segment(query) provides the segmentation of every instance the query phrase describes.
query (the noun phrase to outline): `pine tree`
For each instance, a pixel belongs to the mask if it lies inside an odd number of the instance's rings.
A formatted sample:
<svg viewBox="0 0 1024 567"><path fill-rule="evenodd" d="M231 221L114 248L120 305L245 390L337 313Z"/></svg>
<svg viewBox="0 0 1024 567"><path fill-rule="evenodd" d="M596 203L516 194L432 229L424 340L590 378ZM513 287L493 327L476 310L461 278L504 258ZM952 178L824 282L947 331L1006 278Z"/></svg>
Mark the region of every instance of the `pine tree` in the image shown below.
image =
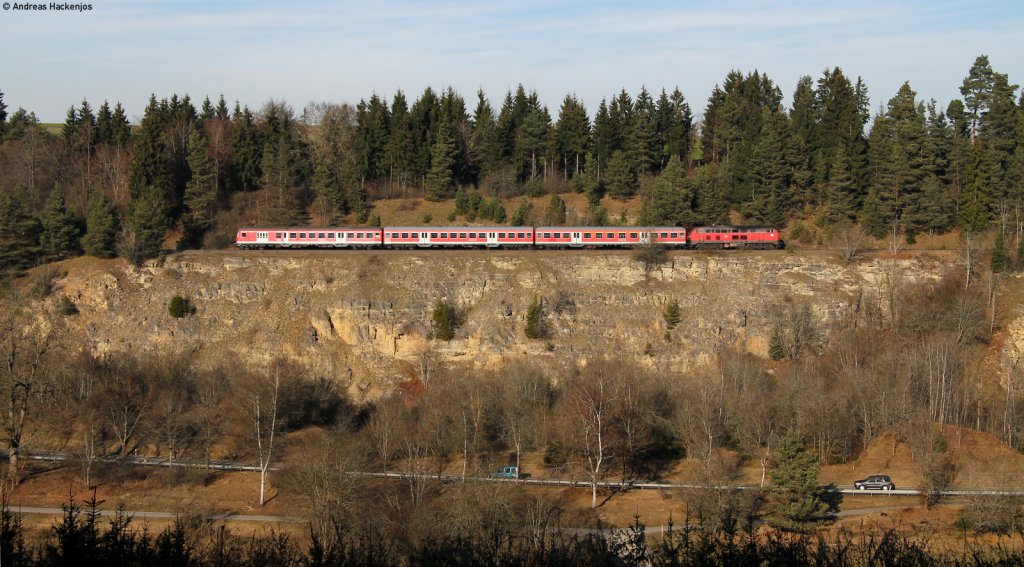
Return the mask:
<svg viewBox="0 0 1024 567"><path fill-rule="evenodd" d="M524 330L526 337L530 339L541 339L547 337L547 330L544 324L543 313L543 306L539 298L535 296L528 308Z"/></svg>
<svg viewBox="0 0 1024 567"><path fill-rule="evenodd" d="M233 124L231 144L233 155L229 177L233 191L251 191L258 188L262 175L261 165L263 153L263 143L252 113L248 107L241 109L236 105L232 120Z"/></svg>
<svg viewBox="0 0 1024 567"><path fill-rule="evenodd" d="M990 265L992 273L1001 273L1005 272L1007 264L1007 255L1003 230L997 230L996 236L991 256Z"/></svg>
<svg viewBox="0 0 1024 567"><path fill-rule="evenodd" d="M425 180L425 188L430 201L442 201L450 196L455 186L455 181L453 169L455 165L456 147L450 131L446 125L442 125L438 132L437 137L432 149L430 169Z"/></svg>
<svg viewBox="0 0 1024 567"><path fill-rule="evenodd" d="M119 228L119 224L115 211L102 191L95 190L91 193L87 204L86 219L86 233L82 239L82 245L86 254L102 258L109 258L114 256Z"/></svg>
<svg viewBox="0 0 1024 567"><path fill-rule="evenodd" d="M525 226L529 221L530 213L532 209L532 205L526 197L522 197L516 210L511 218L510 223L511 226Z"/></svg>
<svg viewBox="0 0 1024 567"><path fill-rule="evenodd" d="M47 200L43 214L40 241L44 261L55 261L71 257L79 254L79 233L78 220L67 208L62 189L58 184L51 192Z"/></svg>
<svg viewBox="0 0 1024 567"><path fill-rule="evenodd" d="M185 248L199 247L204 233L212 227L214 216L216 212L217 196L216 178L211 161L207 153L207 141L198 130L190 135L188 164L191 171L191 178L187 184L184 199L185 212L181 220L183 231L181 246ZM211 105L211 121L213 110Z"/></svg>
<svg viewBox="0 0 1024 567"><path fill-rule="evenodd" d="M667 165L655 180L651 187L651 200L649 204L645 204L645 208L642 214L645 223L653 225L682 226L691 225L695 219L692 207L693 199L693 190L692 183L686 176L685 167L677 156L672 156Z"/></svg>
<svg viewBox="0 0 1024 567"><path fill-rule="evenodd" d="M666 304L663 313L663 318L668 329L671 330L675 328L681 320L681 310L680 305L677 299L673 298Z"/></svg>
<svg viewBox="0 0 1024 567"><path fill-rule="evenodd" d="M27 186L21 185L13 191L4 190L0 191L0 277L11 277L36 264L40 255L39 237L41 230L39 220L30 212L31 192Z"/></svg>
<svg viewBox="0 0 1024 567"><path fill-rule="evenodd" d="M567 95L563 101L559 114L558 122L555 128L557 139L558 153L561 157L565 177L574 177L582 172L584 163L583 159L589 144L590 132L590 124L585 107L574 95Z"/></svg>
<svg viewBox="0 0 1024 567"><path fill-rule="evenodd" d="M564 225L566 221L566 203L556 194L551 197L545 219L546 224L560 225Z"/></svg>
<svg viewBox="0 0 1024 567"><path fill-rule="evenodd" d="M123 243L125 254L131 261L137 263L150 258L156 257L160 252L168 225L168 219L164 197L156 187L150 187L139 194L130 204L127 219L129 233Z"/></svg>
<svg viewBox="0 0 1024 567"><path fill-rule="evenodd" d="M831 508L824 498L824 491L818 483L819 467L815 454L807 450L796 431L791 428L780 441L775 452L776 465L771 471L772 483L770 493L773 499L770 518L771 523L782 529L796 531L806 530L808 525L823 520Z"/></svg>
<svg viewBox="0 0 1024 567"><path fill-rule="evenodd" d="M986 55L980 55L976 59L969 71L968 77L965 78L960 88L970 118L969 131L972 145L977 138L979 131L979 124L982 116L988 109L994 83L993 70Z"/></svg>
<svg viewBox="0 0 1024 567"><path fill-rule="evenodd" d="M970 174L972 179L961 194L961 200L958 215L958 220L961 228L968 233L977 234L982 232L987 228L991 218L992 190L994 165L991 154L981 143L975 143L970 150Z"/></svg>
<svg viewBox="0 0 1024 567"><path fill-rule="evenodd" d="M0 91L0 143L4 139L6 127L6 122L8 114L7 111L7 106L4 101L4 95L2 91Z"/></svg>
<svg viewBox="0 0 1024 567"><path fill-rule="evenodd" d="M615 150L609 158L606 172L604 176L604 182L607 188L608 195L614 198L625 200L633 196L639 187L639 182L636 171L631 165L625 152L621 150Z"/></svg>
<svg viewBox="0 0 1024 567"><path fill-rule="evenodd" d="M446 301L438 300L435 304L432 314L432 329L434 338L445 341L453 340L457 324L455 309Z"/></svg>

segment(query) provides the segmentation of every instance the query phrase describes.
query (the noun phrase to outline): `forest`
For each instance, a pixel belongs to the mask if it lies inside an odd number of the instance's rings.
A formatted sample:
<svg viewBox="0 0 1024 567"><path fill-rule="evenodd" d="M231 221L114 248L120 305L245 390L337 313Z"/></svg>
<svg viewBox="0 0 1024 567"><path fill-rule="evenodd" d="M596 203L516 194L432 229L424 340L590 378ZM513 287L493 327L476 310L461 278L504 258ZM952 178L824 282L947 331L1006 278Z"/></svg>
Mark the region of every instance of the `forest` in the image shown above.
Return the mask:
<svg viewBox="0 0 1024 567"><path fill-rule="evenodd" d="M975 60L959 88L962 96L942 108L933 100L922 100L909 83L872 111L867 85L836 68L799 79L786 109L782 88L764 73L731 71L713 91L698 118L680 90L614 94L592 112L570 93L555 113L522 85L505 95L499 108L479 91L474 104L452 90L427 89L411 102L401 90L389 100L375 94L357 103L310 103L299 113L283 101L271 101L258 111L206 97L197 108L190 96L151 97L138 124L130 123L121 104L104 101L97 110L86 100L69 108L64 125L44 126L24 107L9 113L0 92L0 189L0 264L8 272L83 253L101 257L122 256L138 261L158 255L170 229L179 249L226 246L238 224L382 224L373 202L388 198L457 199L447 222L510 219L498 199L575 192L585 193L589 206L582 222L596 224L624 223L691 226L740 220L751 224L851 227L876 238L899 237L912 244L917 235L958 231L969 236L995 231L1018 243L1024 220L1024 101L1015 85L982 55ZM637 218L609 219L607 202L637 198L643 203Z"/></svg>

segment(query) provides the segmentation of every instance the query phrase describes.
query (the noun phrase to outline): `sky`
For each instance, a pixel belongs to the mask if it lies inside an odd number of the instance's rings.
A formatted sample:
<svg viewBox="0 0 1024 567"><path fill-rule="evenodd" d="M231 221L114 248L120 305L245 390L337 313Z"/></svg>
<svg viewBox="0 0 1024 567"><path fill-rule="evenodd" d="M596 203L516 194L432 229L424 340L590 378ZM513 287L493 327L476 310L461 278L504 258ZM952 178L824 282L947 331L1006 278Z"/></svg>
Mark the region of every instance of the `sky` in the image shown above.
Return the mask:
<svg viewBox="0 0 1024 567"><path fill-rule="evenodd" d="M151 93L160 98L188 94L198 103L207 95L259 108L270 99L288 102L298 112L311 101L355 103L376 93L389 99L400 89L413 101L428 85L439 91L450 86L465 98L471 112L481 88L495 107L519 84L536 92L555 118L564 96L575 93L592 116L600 101L624 90L635 96L643 85L654 94L678 87L699 116L712 90L732 70L765 72L781 89L788 101L800 76L820 77L825 69L838 66L850 77L863 76L875 111L908 80L921 100L936 99L942 107L959 96L959 87L978 54L987 54L995 71L1008 74L1012 84L1024 82L1024 1L868 0L691 1L607 0L430 1L426 0L313 1L72 0L92 7L86 11L15 11L12 0L0 12L0 85L9 113L22 106L46 122L63 122L68 107L87 99L95 108L105 100L122 102L134 123L139 119Z"/></svg>

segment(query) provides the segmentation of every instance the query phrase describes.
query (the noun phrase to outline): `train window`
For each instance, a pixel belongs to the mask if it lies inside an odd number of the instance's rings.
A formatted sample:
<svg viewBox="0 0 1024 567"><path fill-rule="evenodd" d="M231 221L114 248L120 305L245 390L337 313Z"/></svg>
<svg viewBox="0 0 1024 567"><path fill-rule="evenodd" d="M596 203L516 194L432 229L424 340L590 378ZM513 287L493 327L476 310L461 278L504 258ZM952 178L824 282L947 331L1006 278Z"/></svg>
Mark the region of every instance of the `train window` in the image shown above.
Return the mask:
<svg viewBox="0 0 1024 567"><path fill-rule="evenodd" d="M247 235L247 233L245 232L241 232L240 235L242 237L246 237Z"/></svg>
<svg viewBox="0 0 1024 567"><path fill-rule="evenodd" d="M526 238L526 233L518 233L518 237L519 239L523 239Z"/></svg>
<svg viewBox="0 0 1024 567"><path fill-rule="evenodd" d="M597 239L602 239L603 235L603 233L597 232L599 233L595 233L596 240Z"/></svg>
<svg viewBox="0 0 1024 567"><path fill-rule="evenodd" d="M587 238L587 239L591 238L591 233L587 232L585 233L583 233L583 238Z"/></svg>
<svg viewBox="0 0 1024 567"><path fill-rule="evenodd" d="M741 240L747 240L748 236L744 234L745 235L740 235L739 238Z"/></svg>
<svg viewBox="0 0 1024 567"><path fill-rule="evenodd" d="M459 233L459 238L462 239L466 239L467 237L467 233Z"/></svg>
<svg viewBox="0 0 1024 567"><path fill-rule="evenodd" d="M498 233L498 238L504 239L505 237L506 239L506 233L502 232L500 233Z"/></svg>
<svg viewBox="0 0 1024 567"><path fill-rule="evenodd" d="M325 233L319 233L318 236L318 238L322 239L326 237Z"/></svg>
<svg viewBox="0 0 1024 567"><path fill-rule="evenodd" d="M668 233L664 232L660 233L660 238L668 238Z"/></svg>
<svg viewBox="0 0 1024 567"><path fill-rule="evenodd" d="M438 238L438 233L430 233L430 238Z"/></svg>
<svg viewBox="0 0 1024 567"><path fill-rule="evenodd" d="M327 238L329 239L333 239L335 238L335 234L333 233L327 233Z"/></svg>
<svg viewBox="0 0 1024 567"><path fill-rule="evenodd" d="M283 237L283 233L276 233L275 236L277 238L281 238Z"/></svg>
<svg viewBox="0 0 1024 567"><path fill-rule="evenodd" d="M402 237L404 239L409 238L409 234L407 233L401 233L401 239Z"/></svg>
<svg viewBox="0 0 1024 567"><path fill-rule="evenodd" d="M638 237L638 234L636 233L629 233L629 237L632 239L634 239Z"/></svg>
<svg viewBox="0 0 1024 567"><path fill-rule="evenodd" d="M619 233L618 238L623 239L627 238L626 237L626 233Z"/></svg>
<svg viewBox="0 0 1024 567"><path fill-rule="evenodd" d="M297 236L297 234L293 232L294 233L290 233L289 238L296 238Z"/></svg>
<svg viewBox="0 0 1024 567"><path fill-rule="evenodd" d="M676 238L678 237L678 233L672 232L674 233L670 233L670 237L672 238Z"/></svg>
<svg viewBox="0 0 1024 567"><path fill-rule="evenodd" d="M477 234L472 232L468 234L470 239L474 239L477 238Z"/></svg>
<svg viewBox="0 0 1024 567"><path fill-rule="evenodd" d="M302 239L306 238L306 233L299 233L299 238Z"/></svg>

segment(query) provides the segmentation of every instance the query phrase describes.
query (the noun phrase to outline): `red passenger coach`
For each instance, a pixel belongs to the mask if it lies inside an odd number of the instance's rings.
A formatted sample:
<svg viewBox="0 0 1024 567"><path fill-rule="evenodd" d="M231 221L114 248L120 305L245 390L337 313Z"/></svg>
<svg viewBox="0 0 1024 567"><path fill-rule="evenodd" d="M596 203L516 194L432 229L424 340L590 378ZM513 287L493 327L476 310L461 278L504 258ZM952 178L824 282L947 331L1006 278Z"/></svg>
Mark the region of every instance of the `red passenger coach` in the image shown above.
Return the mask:
<svg viewBox="0 0 1024 567"><path fill-rule="evenodd" d="M422 227L384 227L383 244L388 247L399 248L472 248L476 247L503 248L528 247L533 245L534 227L513 227L509 226L497 227L440 227L436 226Z"/></svg>
<svg viewBox="0 0 1024 567"><path fill-rule="evenodd" d="M749 227L712 226L708 227L695 227L690 233L690 245L696 249L723 249L728 248L751 249L774 249L783 248L784 244L777 229L772 227Z"/></svg>
<svg viewBox="0 0 1024 567"><path fill-rule="evenodd" d="M613 247L632 247L654 241L670 247L686 247L686 229L681 227L536 227L535 232L535 242L538 247L548 248L567 247L577 248L590 247L602 248Z"/></svg>
<svg viewBox="0 0 1024 567"><path fill-rule="evenodd" d="M357 228L338 227L318 228L255 228L243 227L237 231L235 244L241 248L366 248L379 246L382 239L382 229L361 227Z"/></svg>

